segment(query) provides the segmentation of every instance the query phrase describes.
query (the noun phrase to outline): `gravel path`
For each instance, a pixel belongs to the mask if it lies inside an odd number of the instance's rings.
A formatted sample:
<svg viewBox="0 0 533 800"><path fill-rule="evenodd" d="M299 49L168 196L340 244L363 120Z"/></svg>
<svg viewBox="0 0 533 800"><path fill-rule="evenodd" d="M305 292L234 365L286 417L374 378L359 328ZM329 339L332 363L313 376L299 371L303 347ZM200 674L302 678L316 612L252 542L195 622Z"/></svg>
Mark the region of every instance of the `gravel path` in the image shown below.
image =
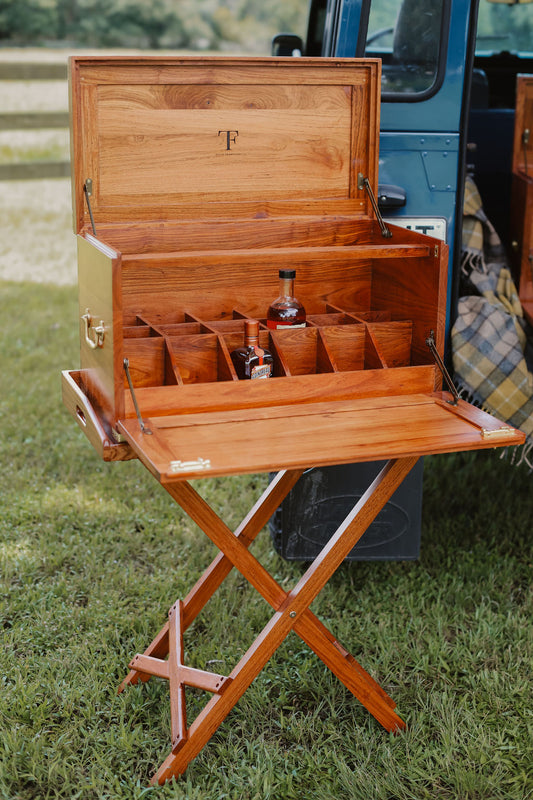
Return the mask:
<svg viewBox="0 0 533 800"><path fill-rule="evenodd" d="M77 283L76 238L72 229L72 219L69 178L31 181L4 181L0 183L0 279L69 285Z"/></svg>

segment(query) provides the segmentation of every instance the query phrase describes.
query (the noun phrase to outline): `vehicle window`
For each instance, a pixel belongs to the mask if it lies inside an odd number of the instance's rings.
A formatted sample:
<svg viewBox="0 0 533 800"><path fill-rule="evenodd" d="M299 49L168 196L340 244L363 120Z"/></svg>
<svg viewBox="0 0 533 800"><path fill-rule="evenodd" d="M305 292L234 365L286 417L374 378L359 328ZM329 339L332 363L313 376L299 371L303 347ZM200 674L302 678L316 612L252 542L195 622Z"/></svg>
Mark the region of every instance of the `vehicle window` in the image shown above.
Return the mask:
<svg viewBox="0 0 533 800"><path fill-rule="evenodd" d="M444 57L441 44L442 40L444 12L448 0L372 0L370 12L365 55L382 57L382 94L388 100L413 100L422 99L436 89L440 72L440 62Z"/></svg>
<svg viewBox="0 0 533 800"><path fill-rule="evenodd" d="M514 53L533 53L533 4L520 4L506 5L490 3L482 0L479 7L476 46L476 53L491 53L504 51Z"/></svg>

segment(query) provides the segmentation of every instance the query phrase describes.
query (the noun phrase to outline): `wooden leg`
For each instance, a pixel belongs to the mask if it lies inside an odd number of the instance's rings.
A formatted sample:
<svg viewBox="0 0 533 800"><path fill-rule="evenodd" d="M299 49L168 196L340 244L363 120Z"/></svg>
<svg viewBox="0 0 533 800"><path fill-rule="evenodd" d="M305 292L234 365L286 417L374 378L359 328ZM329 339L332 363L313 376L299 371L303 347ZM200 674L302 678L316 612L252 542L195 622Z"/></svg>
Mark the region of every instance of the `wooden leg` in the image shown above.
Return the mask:
<svg viewBox="0 0 533 800"><path fill-rule="evenodd" d="M304 470L293 470L291 471L280 471L274 478L239 526L232 535L247 547L251 544L268 522L275 511L299 479ZM183 602L183 631L186 630L233 568L233 563L224 554L220 552L189 593ZM169 651L169 626L167 622L144 652L145 656L162 659L166 657ZM141 672L139 656L136 656L130 663L131 670L119 687L118 694L128 685L148 680L153 672Z"/></svg>
<svg viewBox="0 0 533 800"><path fill-rule="evenodd" d="M414 457L389 461L291 592L286 593L247 549L247 545L228 529L187 483L181 483L168 489L173 497L200 526L225 555L229 562L234 565L275 609L274 615L229 676L223 692L213 696L184 735L178 736L171 752L153 779L152 783L162 783L183 772L192 759L197 755L291 630L295 630L383 725L390 730L398 730L406 726L393 710L393 704L383 691L318 621L308 607L318 594L417 461ZM183 608L180 613L183 624L173 636L172 650L180 649L177 640L181 635L185 616ZM179 720L179 700L175 702L176 731L183 725ZM177 673L181 667L178 654L175 667L169 667L169 676L172 669ZM201 588L202 602L197 602L203 608L205 588ZM174 679L174 686L182 686L178 677ZM160 642L165 636L162 631L156 639Z"/></svg>
<svg viewBox="0 0 533 800"><path fill-rule="evenodd" d="M297 633L387 730L396 730L404 724L397 715L391 713L395 703L344 647L335 638L311 611L307 610L305 616L294 628ZM216 528L223 536L237 538L247 548L300 476L301 470L289 473L279 473L233 535L230 530L200 496L188 484L187 491L180 491L179 502L192 519L202 524L207 534ZM230 571L233 564L228 557L220 553L183 602L183 631L190 624ZM256 584L256 588L275 610L286 600L287 594L251 554L252 561L262 573L262 579ZM162 675L158 666L137 654L130 663L131 671L119 688L119 693L128 684L148 680L151 675ZM169 651L168 622L145 651L144 655L164 659ZM225 546L218 540L218 544L221 549ZM201 520L197 509L201 509Z"/></svg>

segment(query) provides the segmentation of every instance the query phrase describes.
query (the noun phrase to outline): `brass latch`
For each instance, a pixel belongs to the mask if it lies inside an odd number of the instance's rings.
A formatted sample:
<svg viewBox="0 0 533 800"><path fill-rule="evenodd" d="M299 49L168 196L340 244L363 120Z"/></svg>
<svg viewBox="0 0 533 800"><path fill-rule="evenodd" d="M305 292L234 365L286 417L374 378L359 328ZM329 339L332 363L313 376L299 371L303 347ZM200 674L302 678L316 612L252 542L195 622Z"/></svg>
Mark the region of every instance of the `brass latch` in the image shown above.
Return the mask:
<svg viewBox="0 0 533 800"><path fill-rule="evenodd" d="M483 438L499 438L509 436L514 436L515 430L508 426L503 426L497 429L489 429L481 428L481 434Z"/></svg>
<svg viewBox="0 0 533 800"><path fill-rule="evenodd" d="M85 324L85 340L87 345L92 349L103 348L105 337L105 325L103 320L100 320L99 325L93 325L93 318L88 307L85 312L81 317L81 319Z"/></svg>
<svg viewBox="0 0 533 800"><path fill-rule="evenodd" d="M170 462L170 473L188 472L190 471L207 470L211 468L211 463L209 459L199 458L196 460L186 461L178 460Z"/></svg>

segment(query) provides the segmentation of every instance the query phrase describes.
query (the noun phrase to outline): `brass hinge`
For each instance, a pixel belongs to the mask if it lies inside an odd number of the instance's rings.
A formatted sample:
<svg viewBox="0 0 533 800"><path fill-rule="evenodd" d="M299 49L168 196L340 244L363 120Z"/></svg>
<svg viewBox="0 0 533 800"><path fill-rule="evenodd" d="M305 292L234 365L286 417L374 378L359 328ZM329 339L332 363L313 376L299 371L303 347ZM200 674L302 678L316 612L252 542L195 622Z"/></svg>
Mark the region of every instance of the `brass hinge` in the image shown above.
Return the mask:
<svg viewBox="0 0 533 800"><path fill-rule="evenodd" d="M377 202L368 178L364 177L362 173L358 173L358 182L357 186L359 191L365 190L368 195L375 215L381 230L382 236L385 238L392 238L392 233L386 224L379 210L378 204Z"/></svg>

